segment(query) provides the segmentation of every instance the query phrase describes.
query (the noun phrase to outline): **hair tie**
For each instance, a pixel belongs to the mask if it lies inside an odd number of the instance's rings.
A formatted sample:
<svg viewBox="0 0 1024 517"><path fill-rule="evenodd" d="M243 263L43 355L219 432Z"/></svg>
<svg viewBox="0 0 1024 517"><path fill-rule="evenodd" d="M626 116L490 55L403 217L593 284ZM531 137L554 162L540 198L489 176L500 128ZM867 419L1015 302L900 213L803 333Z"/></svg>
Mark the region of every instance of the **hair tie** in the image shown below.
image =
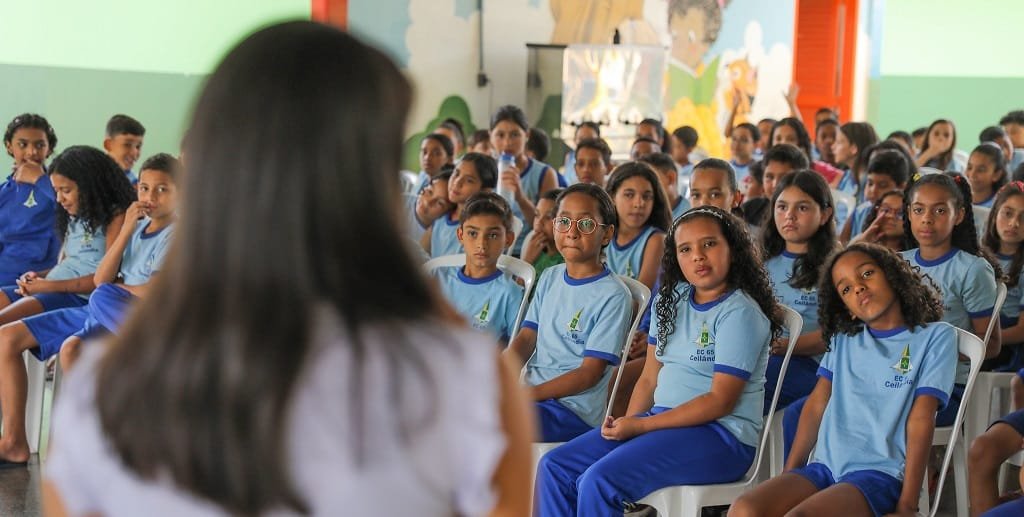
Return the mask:
<svg viewBox="0 0 1024 517"><path fill-rule="evenodd" d="M688 217L692 215L701 214L710 215L722 220L722 215L718 212L705 208L696 208L698 209L693 209L683 214L682 218Z"/></svg>
<svg viewBox="0 0 1024 517"><path fill-rule="evenodd" d="M915 173L912 179L912 181L916 182L920 180L922 176L920 173Z"/></svg>

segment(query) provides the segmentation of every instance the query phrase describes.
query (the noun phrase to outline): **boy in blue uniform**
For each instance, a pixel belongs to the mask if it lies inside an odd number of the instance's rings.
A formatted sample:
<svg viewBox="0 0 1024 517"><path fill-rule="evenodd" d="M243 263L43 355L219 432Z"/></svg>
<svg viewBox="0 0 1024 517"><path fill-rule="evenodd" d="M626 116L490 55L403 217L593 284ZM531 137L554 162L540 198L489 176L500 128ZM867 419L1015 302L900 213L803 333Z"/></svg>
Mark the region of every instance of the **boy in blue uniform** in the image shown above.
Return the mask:
<svg viewBox="0 0 1024 517"><path fill-rule="evenodd" d="M681 216L684 212L690 208L690 204L688 200L679 194L679 188L678 183L679 177L678 170L671 156L666 153L653 153L641 157L640 161L649 164L656 173L661 182L668 200L671 213L672 221Z"/></svg>
<svg viewBox="0 0 1024 517"><path fill-rule="evenodd" d="M140 122L129 116L122 114L116 114L110 118L106 126L103 148L118 164L124 171L133 186L137 184L139 178L131 169L140 156L146 130Z"/></svg>
<svg viewBox="0 0 1024 517"><path fill-rule="evenodd" d="M168 154L160 153L146 160L140 174L138 186L139 200L128 208L125 215L125 226L108 248L93 277L97 288L90 297L82 324L64 339L60 349L62 366L67 370L71 368L78 355L82 339L105 332L116 332L131 304L145 295L150 285L152 276L158 272L170 245L173 234L177 193L175 180L181 169L179 161Z"/></svg>
<svg viewBox="0 0 1024 517"><path fill-rule="evenodd" d="M511 211L505 199L494 193L479 193L469 199L460 217L459 239L465 249L466 261L465 266L444 268L435 271L445 296L474 328L491 333L500 344L505 345L514 333L518 312L525 290L510 276L498 269L498 260L504 250L514 242L515 237L511 230Z"/></svg>
<svg viewBox="0 0 1024 517"><path fill-rule="evenodd" d="M448 182L448 201L455 206L450 212L435 220L420 238L421 246L433 257L457 254L462 251L457 234L460 225L459 216L466 205L469 198L480 191L492 191L497 185L497 167L493 157L471 152L463 156L456 165L453 173Z"/></svg>
<svg viewBox="0 0 1024 517"><path fill-rule="evenodd" d="M614 205L606 192L596 185L578 183L568 188L559 196L557 213L554 222L556 246L565 259L565 264L549 267L541 277L522 328L507 350L526 363L526 380L539 413L542 442L567 441L599 425L605 405L607 385L628 331L632 304L629 291L600 261L601 251L612 238L617 220Z"/></svg>
<svg viewBox="0 0 1024 517"><path fill-rule="evenodd" d="M133 296L145 296L151 276L158 271L168 248L176 206L176 189L174 178L180 166L174 158L163 153L150 159L144 164L138 188L140 198L126 210L124 226L114 242L110 243L96 271L94 282L100 286L90 299L90 304L101 290L113 294L102 299L115 301L113 309L108 303L99 308L105 312L116 311L117 323ZM0 467L25 465L30 454L25 433L24 399L27 388L22 352L28 350L39 360L44 361L58 353L67 338L82 330L92 312L88 305L84 307L66 308L34 316L0 327L0 376L8 381L0 384L0 409L4 417L4 432L0 440ZM73 362L78 343L77 339L72 345L72 354L61 359ZM119 276L122 284L111 284Z"/></svg>

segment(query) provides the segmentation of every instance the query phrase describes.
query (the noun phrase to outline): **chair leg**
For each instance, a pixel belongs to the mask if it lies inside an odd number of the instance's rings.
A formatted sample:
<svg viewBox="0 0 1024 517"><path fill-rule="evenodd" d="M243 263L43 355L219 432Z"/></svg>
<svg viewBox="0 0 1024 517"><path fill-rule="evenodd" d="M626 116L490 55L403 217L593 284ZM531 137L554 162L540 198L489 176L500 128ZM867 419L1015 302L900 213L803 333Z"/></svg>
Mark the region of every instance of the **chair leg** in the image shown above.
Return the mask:
<svg viewBox="0 0 1024 517"><path fill-rule="evenodd" d="M969 515L969 509L967 477L967 459L965 443L965 437L961 434L954 442L953 460L956 504L957 515L964 516Z"/></svg>
<svg viewBox="0 0 1024 517"><path fill-rule="evenodd" d="M45 363L40 363L26 353L25 358L27 370L28 390L25 418L27 439L31 453L37 453L40 441L43 413L46 368Z"/></svg>
<svg viewBox="0 0 1024 517"><path fill-rule="evenodd" d="M776 413L770 425L769 452L769 470L767 479L781 474L784 468L784 436L782 420L780 413Z"/></svg>
<svg viewBox="0 0 1024 517"><path fill-rule="evenodd" d="M930 510L930 502L928 493L928 489L927 484L927 477L924 483L920 492L919 501L919 515L923 515L926 516L930 515L929 508Z"/></svg>

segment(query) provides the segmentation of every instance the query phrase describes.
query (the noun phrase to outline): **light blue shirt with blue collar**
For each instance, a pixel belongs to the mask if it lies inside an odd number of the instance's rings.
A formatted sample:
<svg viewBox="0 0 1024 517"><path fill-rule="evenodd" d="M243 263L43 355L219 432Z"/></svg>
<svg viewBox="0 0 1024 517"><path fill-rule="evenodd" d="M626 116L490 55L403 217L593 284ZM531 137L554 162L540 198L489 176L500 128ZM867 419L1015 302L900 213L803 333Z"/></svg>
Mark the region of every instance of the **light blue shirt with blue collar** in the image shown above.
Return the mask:
<svg viewBox="0 0 1024 517"><path fill-rule="evenodd" d="M784 251L779 255L769 258L765 263L765 267L769 274L776 301L781 304L791 308L799 313L803 320L802 332L806 334L820 329L818 318L818 292L816 288L805 289L793 287L790 283L797 259L805 256ZM820 363L821 355L811 357ZM788 333L784 331L784 337L788 337Z"/></svg>
<svg viewBox="0 0 1024 517"><path fill-rule="evenodd" d="M972 319L991 316L996 300L997 288L994 270L986 260L958 249L954 248L944 255L934 260L926 260L921 257L919 249L905 250L901 255L911 264L920 268L921 273L931 278L938 286L942 297L944 312L941 320L956 327L974 333ZM957 371L957 383L965 385L969 371L969 363L960 362Z"/></svg>
<svg viewBox="0 0 1024 517"><path fill-rule="evenodd" d="M993 192L988 198L980 201L976 200L972 205L982 207L988 208L992 208L997 192Z"/></svg>
<svg viewBox="0 0 1024 517"><path fill-rule="evenodd" d="M157 231L150 233L145 232L152 222L147 216L139 221L122 256L119 275L123 280L124 284L130 286L140 285L149 281L150 277L160 270L170 245L173 234L173 223Z"/></svg>
<svg viewBox="0 0 1024 517"><path fill-rule="evenodd" d="M558 402L570 410L591 426L598 426L603 416L609 379L614 366L618 364L631 323L632 299L627 287L606 268L595 276L579 279L569 277L565 263L549 267L542 273L522 327L533 329L537 334L535 352L526 365L525 382L533 387L580 368L585 357L593 357L607 362L604 372L596 384L580 393L558 399Z"/></svg>
<svg viewBox="0 0 1024 517"><path fill-rule="evenodd" d="M541 194L540 190L547 170L554 170L550 165L527 157L527 164L520 174L520 186L523 196L536 206ZM518 203L511 202L512 214L524 223L524 228L530 228L533 221L526 221ZM513 254L518 256L523 242L528 231L523 231L516 238L513 248ZM555 171L556 181L556 187L564 185L565 179Z"/></svg>
<svg viewBox="0 0 1024 517"><path fill-rule="evenodd" d="M1024 149L1014 149L1011 157L1010 164L1008 168L1008 172L1012 175L1017 166L1024 162Z"/></svg>
<svg viewBox="0 0 1024 517"><path fill-rule="evenodd" d="M730 160L729 164L730 163L734 169L737 182L737 184L742 187L744 179L749 175L749 170L751 165L756 161L756 157L748 163L744 165L739 163L734 160Z"/></svg>
<svg viewBox="0 0 1024 517"><path fill-rule="evenodd" d="M458 239L457 231L461 223L455 213L449 213L435 220L432 226L430 242L430 255L432 258L463 253L463 249L461 244ZM450 217L455 216L454 220Z"/></svg>
<svg viewBox="0 0 1024 517"><path fill-rule="evenodd" d="M920 395L938 398L940 410L947 404L953 387L957 349L955 330L946 323L937 322L909 330L902 327L886 331L866 329L852 336L841 334L834 337L817 373L831 382L831 395L822 417L812 461L827 466L836 480L854 471L869 470L879 471L898 479L903 480L907 452L906 423L913 404Z"/></svg>
<svg viewBox="0 0 1024 517"><path fill-rule="evenodd" d="M626 244L621 245L617 244L617 227L610 244L605 249L605 256L608 267L616 274L636 279L640 272L642 266L644 253L649 239L657 233L664 233L653 226L646 226L636 237Z"/></svg>
<svg viewBox="0 0 1024 517"><path fill-rule="evenodd" d="M71 217L69 221L63 244L62 255L62 260L46 274L46 279L52 281L73 279L94 274L106 250L106 241L105 228L101 227L88 231L85 224L78 217ZM88 301L89 293L77 295Z"/></svg>
<svg viewBox="0 0 1024 517"><path fill-rule="evenodd" d="M684 197L680 195L677 199L675 206L671 207L672 219L674 221L677 219L691 207L689 201Z"/></svg>
<svg viewBox="0 0 1024 517"><path fill-rule="evenodd" d="M711 391L712 378L717 372L731 375L746 381L739 399L730 414L718 419L719 423L744 444L756 447L762 426L762 411L766 370L770 337L770 323L756 302L740 289L730 291L716 300L702 304L696 303L691 285L682 283L674 289L678 300L673 332L661 340L660 335L663 323L656 309L652 309L651 328L648 343L655 346L656 359L662 363L654 394L654 407L674 408ZM652 306L657 307L659 295Z"/></svg>
<svg viewBox="0 0 1024 517"><path fill-rule="evenodd" d="M493 334L495 340L508 341L515 330L516 319L525 290L510 276L498 270L493 274L483 278L472 278L465 275L463 266L440 268L432 273L437 277L444 295L460 314L464 316L473 328Z"/></svg>

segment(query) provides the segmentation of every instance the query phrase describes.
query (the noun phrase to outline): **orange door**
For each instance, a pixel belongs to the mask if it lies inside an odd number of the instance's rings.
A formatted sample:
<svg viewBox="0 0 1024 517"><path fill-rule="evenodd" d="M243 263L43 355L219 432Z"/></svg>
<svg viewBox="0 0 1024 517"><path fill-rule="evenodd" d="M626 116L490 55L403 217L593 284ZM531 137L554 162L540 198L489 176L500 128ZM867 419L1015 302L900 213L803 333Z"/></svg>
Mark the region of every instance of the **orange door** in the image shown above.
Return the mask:
<svg viewBox="0 0 1024 517"><path fill-rule="evenodd" d="M311 15L312 20L337 26L341 28L345 28L347 24L347 8L348 0L311 0Z"/></svg>
<svg viewBox="0 0 1024 517"><path fill-rule="evenodd" d="M815 111L823 107L838 109L841 120L848 120L852 112L855 49L856 43L858 0L796 0L796 13L794 52L793 79L800 87L798 106L813 140Z"/></svg>

